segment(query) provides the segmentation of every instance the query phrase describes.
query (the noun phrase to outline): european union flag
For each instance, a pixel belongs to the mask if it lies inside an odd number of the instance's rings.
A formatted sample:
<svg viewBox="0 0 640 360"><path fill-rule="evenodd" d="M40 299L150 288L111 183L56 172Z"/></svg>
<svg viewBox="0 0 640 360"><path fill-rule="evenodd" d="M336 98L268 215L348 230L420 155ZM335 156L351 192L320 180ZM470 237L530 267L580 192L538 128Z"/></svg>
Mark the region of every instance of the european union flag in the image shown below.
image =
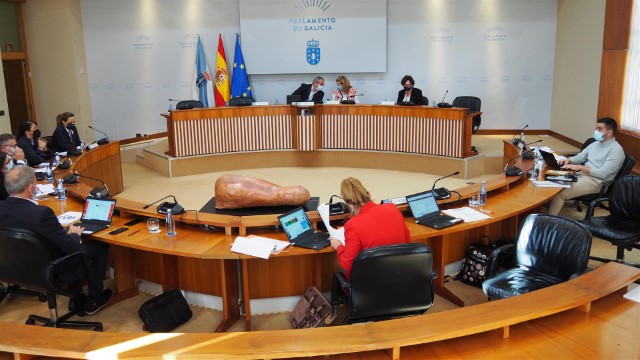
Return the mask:
<svg viewBox="0 0 640 360"><path fill-rule="evenodd" d="M231 87L231 98L244 97L252 97L251 86L248 77L241 49L239 36L240 35L236 34L236 42L234 59L233 68L233 75Z"/></svg>

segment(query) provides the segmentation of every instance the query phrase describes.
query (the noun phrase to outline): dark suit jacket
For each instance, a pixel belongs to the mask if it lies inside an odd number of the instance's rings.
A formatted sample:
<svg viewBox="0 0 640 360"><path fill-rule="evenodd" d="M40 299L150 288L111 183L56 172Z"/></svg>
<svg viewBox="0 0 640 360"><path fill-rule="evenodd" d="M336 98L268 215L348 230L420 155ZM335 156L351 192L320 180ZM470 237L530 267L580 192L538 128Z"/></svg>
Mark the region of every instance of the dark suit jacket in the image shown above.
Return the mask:
<svg viewBox="0 0 640 360"><path fill-rule="evenodd" d="M18 228L32 231L41 239L49 250L53 258L57 258L80 250L80 236L76 234L67 234L67 232L60 224L53 210L47 206L37 205L26 199L14 197L9 197L4 201L0 203L0 227L9 228Z"/></svg>
<svg viewBox="0 0 640 360"><path fill-rule="evenodd" d="M57 152L69 151L72 147L74 151L76 147L81 145L81 141L77 132L77 130L73 130L73 134L71 137L65 127L61 125L58 125L55 130L52 136L52 144L50 144L52 149Z"/></svg>
<svg viewBox="0 0 640 360"><path fill-rule="evenodd" d="M6 188L4 184L4 174L0 173L0 200L5 200L8 196L8 192L7 194Z"/></svg>
<svg viewBox="0 0 640 360"><path fill-rule="evenodd" d="M416 105L429 105L424 103L423 95L421 90L417 88L414 87L411 92L410 101ZM404 96L405 90L403 89L399 91L398 96L397 104L401 103L403 101L405 94Z"/></svg>
<svg viewBox="0 0 640 360"><path fill-rule="evenodd" d="M312 90L312 84L306 84L302 83L299 88L294 91L291 95L300 95L301 97L301 101L307 101ZM323 101L324 95L324 91L320 90L313 95L312 99L314 103L322 103Z"/></svg>
<svg viewBox="0 0 640 360"><path fill-rule="evenodd" d="M44 162L52 157L52 155L49 151L43 152L38 149L37 141L30 141L25 135L17 140L17 146L21 148L24 152L26 160L30 166L36 166Z"/></svg>

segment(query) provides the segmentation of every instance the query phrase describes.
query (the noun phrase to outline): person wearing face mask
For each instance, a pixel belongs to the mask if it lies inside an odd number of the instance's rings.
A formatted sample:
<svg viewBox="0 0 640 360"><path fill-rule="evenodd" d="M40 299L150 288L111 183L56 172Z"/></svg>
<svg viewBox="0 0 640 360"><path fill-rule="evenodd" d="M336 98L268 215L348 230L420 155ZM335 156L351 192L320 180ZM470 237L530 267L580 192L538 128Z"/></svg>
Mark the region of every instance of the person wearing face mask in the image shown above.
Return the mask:
<svg viewBox="0 0 640 360"><path fill-rule="evenodd" d="M19 130L17 144L24 152L26 160L30 166L36 166L53 157L52 153L48 148L46 140L41 137L41 133L36 123L29 121L25 121L19 125Z"/></svg>
<svg viewBox="0 0 640 360"><path fill-rule="evenodd" d="M332 248L336 251L339 263L347 278L349 278L353 261L360 252L366 249L386 245L407 243L411 241L409 231L403 216L394 204L375 204L371 199L370 193L357 178L349 177L341 182L341 196L349 207L353 215L345 224L345 244L334 238L330 238Z"/></svg>
<svg viewBox="0 0 640 360"><path fill-rule="evenodd" d="M577 181L572 183L571 188L565 188L551 200L548 209L548 213L556 215L560 212L566 200L572 199L579 196L599 192L601 187L602 182L613 180L623 164L625 157L624 151L621 146L616 140L614 136L617 129L617 124L615 120L611 118L601 118L597 120L593 136L596 141L593 142L578 154L565 160L557 161L563 168L577 172Z"/></svg>
<svg viewBox="0 0 640 360"><path fill-rule="evenodd" d="M24 152L21 148L17 146L17 142L15 137L13 134L5 133L0 135L0 151L6 154L12 158L14 165L27 165Z"/></svg>
<svg viewBox="0 0 640 360"><path fill-rule="evenodd" d="M400 82L403 87L403 89L399 91L397 100L396 104L429 105L424 103L423 92L419 89L414 87L415 81L411 75L405 75Z"/></svg>
<svg viewBox="0 0 640 360"><path fill-rule="evenodd" d="M322 90L324 86L324 79L320 76L318 76L313 79L312 84L307 84L303 83L290 95L298 95L301 97L301 101L305 101L317 103L322 103L324 96L324 91Z"/></svg>
<svg viewBox="0 0 640 360"><path fill-rule="evenodd" d="M12 168L13 168L14 164L11 157L4 153L0 151L0 164L2 164L0 171L0 200L4 201L9 195L4 184L4 174Z"/></svg>
<svg viewBox="0 0 640 360"><path fill-rule="evenodd" d="M359 100L357 96L357 89L351 86L350 82L346 76L342 75L336 79L336 83L337 87L332 94L334 100L345 101L345 100L354 101L355 103L359 103Z"/></svg>
<svg viewBox="0 0 640 360"><path fill-rule="evenodd" d="M76 119L74 114L70 112L65 112L57 116L56 120L57 126L52 136L52 142L51 146L54 151L59 152L64 152L66 151L70 154L74 154L81 145L81 141L77 130L75 124Z"/></svg>
<svg viewBox="0 0 640 360"><path fill-rule="evenodd" d="M108 244L88 239L81 239L83 227L71 225L66 229L60 224L53 210L46 206L39 205L34 199L37 189L34 169L19 164L5 174L4 184L10 196L4 201L0 203L0 227L24 229L35 233L49 251L53 260L68 254L80 252L87 258L89 265L88 273L80 262L66 263L57 269L58 278L71 286L82 288L81 280L87 278L88 295L84 313L93 314L105 306L110 300L112 296L112 291L104 288L103 282L106 271L108 255Z"/></svg>

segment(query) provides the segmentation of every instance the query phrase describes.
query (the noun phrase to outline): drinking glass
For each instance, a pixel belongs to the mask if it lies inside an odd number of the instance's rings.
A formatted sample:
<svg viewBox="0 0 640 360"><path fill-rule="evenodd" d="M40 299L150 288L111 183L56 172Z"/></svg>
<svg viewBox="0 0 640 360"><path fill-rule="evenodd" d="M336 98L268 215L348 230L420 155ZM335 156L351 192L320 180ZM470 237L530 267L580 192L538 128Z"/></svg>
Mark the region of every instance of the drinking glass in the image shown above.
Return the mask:
<svg viewBox="0 0 640 360"><path fill-rule="evenodd" d="M479 203L479 195L477 194L473 194L468 197L469 205L472 208L478 207Z"/></svg>
<svg viewBox="0 0 640 360"><path fill-rule="evenodd" d="M147 219L147 226L149 233L158 233L160 232L159 219L154 218L151 218Z"/></svg>

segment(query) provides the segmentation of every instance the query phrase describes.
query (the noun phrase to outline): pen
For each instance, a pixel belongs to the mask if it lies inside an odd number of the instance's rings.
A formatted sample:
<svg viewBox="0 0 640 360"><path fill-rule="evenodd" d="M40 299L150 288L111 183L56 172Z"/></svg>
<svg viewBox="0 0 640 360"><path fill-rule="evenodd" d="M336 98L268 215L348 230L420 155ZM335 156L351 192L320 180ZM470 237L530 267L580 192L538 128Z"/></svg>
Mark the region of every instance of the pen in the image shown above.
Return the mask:
<svg viewBox="0 0 640 360"><path fill-rule="evenodd" d="M128 235L129 236L131 236L139 232L141 230L139 229L135 231Z"/></svg>
<svg viewBox="0 0 640 360"><path fill-rule="evenodd" d="M485 213L490 214L495 214L495 212L483 209L476 209L478 210Z"/></svg>

